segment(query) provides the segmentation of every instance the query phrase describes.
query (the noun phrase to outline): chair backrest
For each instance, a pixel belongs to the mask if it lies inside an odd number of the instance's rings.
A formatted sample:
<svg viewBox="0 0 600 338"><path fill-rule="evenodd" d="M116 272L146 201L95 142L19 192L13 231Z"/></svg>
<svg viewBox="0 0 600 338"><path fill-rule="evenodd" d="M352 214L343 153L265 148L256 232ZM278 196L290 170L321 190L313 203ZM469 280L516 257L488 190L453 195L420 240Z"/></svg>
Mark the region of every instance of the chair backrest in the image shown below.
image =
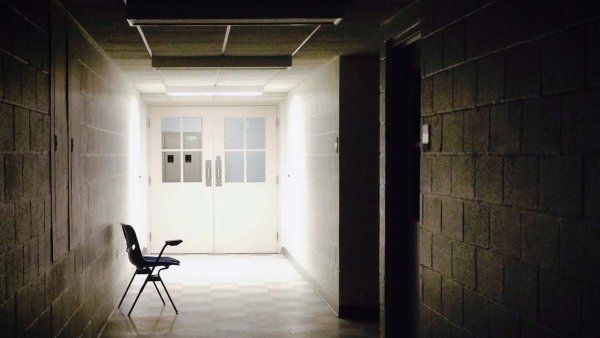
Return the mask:
<svg viewBox="0 0 600 338"><path fill-rule="evenodd" d="M121 223L122 228L126 241L126 248L130 262L139 269L143 269L147 268L147 264L143 257L136 234L135 230L132 226L127 224Z"/></svg>

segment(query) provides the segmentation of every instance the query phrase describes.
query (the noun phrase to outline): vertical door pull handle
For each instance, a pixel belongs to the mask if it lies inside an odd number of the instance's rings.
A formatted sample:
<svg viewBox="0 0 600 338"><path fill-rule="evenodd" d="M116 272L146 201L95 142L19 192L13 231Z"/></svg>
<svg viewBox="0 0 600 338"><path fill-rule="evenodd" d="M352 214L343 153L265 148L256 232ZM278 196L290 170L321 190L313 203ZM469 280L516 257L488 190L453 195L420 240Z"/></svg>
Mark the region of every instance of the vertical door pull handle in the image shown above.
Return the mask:
<svg viewBox="0 0 600 338"><path fill-rule="evenodd" d="M212 161L210 160L206 160L206 186L208 187L212 186Z"/></svg>
<svg viewBox="0 0 600 338"><path fill-rule="evenodd" d="M215 167L216 175L216 181L215 186L222 186L222 167L221 156L217 156L216 159Z"/></svg>

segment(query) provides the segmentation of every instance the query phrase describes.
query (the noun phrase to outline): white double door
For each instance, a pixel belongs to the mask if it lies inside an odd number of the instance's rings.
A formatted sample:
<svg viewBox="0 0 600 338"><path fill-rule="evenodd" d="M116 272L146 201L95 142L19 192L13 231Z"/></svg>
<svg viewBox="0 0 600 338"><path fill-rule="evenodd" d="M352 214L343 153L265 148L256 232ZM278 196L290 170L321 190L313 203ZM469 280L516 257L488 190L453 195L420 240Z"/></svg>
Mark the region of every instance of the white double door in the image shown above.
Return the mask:
<svg viewBox="0 0 600 338"><path fill-rule="evenodd" d="M150 244L152 252L158 252L167 239L182 239L184 243L172 249L179 253L271 253L277 251L276 107L272 106L188 106L182 107L150 107L151 236Z"/></svg>

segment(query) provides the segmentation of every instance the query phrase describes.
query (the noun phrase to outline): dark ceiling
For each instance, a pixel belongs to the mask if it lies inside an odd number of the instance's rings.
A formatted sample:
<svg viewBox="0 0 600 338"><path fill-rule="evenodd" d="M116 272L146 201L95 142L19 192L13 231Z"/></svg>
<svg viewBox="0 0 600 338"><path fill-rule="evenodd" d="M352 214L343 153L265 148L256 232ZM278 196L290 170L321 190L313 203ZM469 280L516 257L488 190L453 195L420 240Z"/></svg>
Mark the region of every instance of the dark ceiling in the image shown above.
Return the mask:
<svg viewBox="0 0 600 338"><path fill-rule="evenodd" d="M345 5L345 15L343 20L338 26L328 25L322 26L299 51L294 58L294 66L306 64L319 65L336 56L345 54L374 52L378 51L380 43L380 24L406 6L408 0L346 0ZM126 21L125 6L123 0L62 0L72 14L109 55L120 65L126 73L132 71L152 71L148 67L150 60L149 54L137 29L128 25ZM141 28L154 56L190 56L221 55L227 26L169 27L152 27L146 26ZM289 55L296 50L315 28L315 24L306 26L232 26L224 55L237 56L266 55Z"/></svg>

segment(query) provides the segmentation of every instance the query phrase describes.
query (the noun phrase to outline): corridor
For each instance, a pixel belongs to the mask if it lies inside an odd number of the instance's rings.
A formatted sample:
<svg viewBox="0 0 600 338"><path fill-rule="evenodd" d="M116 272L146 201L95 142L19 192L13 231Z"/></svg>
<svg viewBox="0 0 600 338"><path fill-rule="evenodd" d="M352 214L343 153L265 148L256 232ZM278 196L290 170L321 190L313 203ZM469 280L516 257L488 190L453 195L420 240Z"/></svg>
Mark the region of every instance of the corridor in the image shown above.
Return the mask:
<svg viewBox="0 0 600 338"><path fill-rule="evenodd" d="M264 255L183 255L175 257L181 260L181 266L172 268L162 273L166 284L180 313L176 316L168 300L164 308L154 288L148 284L130 318L126 315L144 278L137 276L121 308L115 310L101 335L106 337L160 336L181 337L282 337L286 336L301 337L378 337L378 322L353 322L337 318L283 255Z"/></svg>
<svg viewBox="0 0 600 338"><path fill-rule="evenodd" d="M319 0L0 0L0 337L432 337L573 338L600 337L600 12L600 0ZM147 286L128 316L145 276L152 282L163 278L180 313L162 302L153 285ZM153 267L180 263L169 259L155 260L161 251L182 263L156 276ZM122 306L117 306L135 268L139 273Z"/></svg>

